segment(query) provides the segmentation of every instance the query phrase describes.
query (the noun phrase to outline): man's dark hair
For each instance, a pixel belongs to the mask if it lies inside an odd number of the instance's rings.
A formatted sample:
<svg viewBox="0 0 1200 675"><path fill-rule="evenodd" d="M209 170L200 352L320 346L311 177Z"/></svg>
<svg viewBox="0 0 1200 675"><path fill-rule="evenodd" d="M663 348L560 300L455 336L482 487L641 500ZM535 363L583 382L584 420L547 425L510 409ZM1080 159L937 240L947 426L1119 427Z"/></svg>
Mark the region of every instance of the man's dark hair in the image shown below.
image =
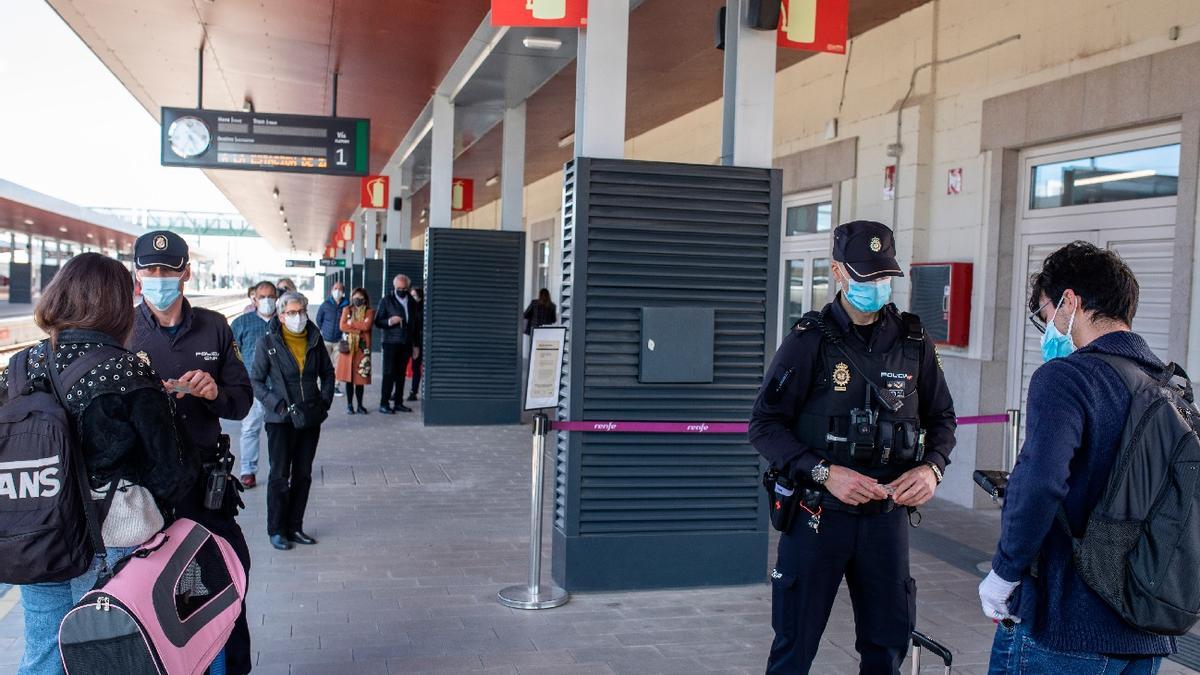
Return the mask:
<svg viewBox="0 0 1200 675"><path fill-rule="evenodd" d="M1031 293L1028 306L1031 313L1041 309L1043 293L1053 305L1058 303L1067 289L1073 290L1082 300L1084 311L1094 311L1097 318L1107 318L1131 324L1137 309L1139 294L1139 285L1133 273L1117 253L1082 241L1076 241L1053 252L1044 261L1042 270L1031 277Z"/></svg>
<svg viewBox="0 0 1200 675"><path fill-rule="evenodd" d="M253 294L257 295L258 291L263 288L268 288L277 294L278 294L278 290L275 284L269 281L261 281L253 287Z"/></svg>
<svg viewBox="0 0 1200 675"><path fill-rule="evenodd" d="M34 315L36 325L54 338L63 330L78 329L97 331L124 343L132 331L134 323L133 292L133 281L125 265L115 259L96 253L90 252L77 255L66 262L43 291Z"/></svg>

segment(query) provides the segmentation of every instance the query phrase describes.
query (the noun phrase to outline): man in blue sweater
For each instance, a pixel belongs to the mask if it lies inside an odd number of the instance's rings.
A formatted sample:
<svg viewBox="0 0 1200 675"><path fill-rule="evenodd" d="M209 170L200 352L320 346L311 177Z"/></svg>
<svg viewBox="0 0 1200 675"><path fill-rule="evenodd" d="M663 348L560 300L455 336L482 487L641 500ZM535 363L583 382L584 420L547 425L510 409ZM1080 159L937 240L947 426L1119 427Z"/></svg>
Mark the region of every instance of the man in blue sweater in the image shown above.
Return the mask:
<svg viewBox="0 0 1200 675"><path fill-rule="evenodd" d="M314 320L322 336L323 341L332 363L336 369L340 353L337 346L344 337L340 327L340 320L343 310L350 305L345 296L343 283L339 281L333 284L329 295L320 306ZM343 396L340 388L335 381L335 396Z"/></svg>
<svg viewBox="0 0 1200 675"><path fill-rule="evenodd" d="M255 287L254 300L256 311L238 316L230 325L235 342L239 349L242 360L249 372L258 341L267 333L276 309L277 289L270 281L262 281ZM240 481L247 489L255 487L260 447L260 439L264 426L265 409L259 400L254 399L250 411L242 421L239 449L240 459Z"/></svg>
<svg viewBox="0 0 1200 675"><path fill-rule="evenodd" d="M1044 364L1033 375L1029 386L1025 443L1009 481L1002 519L1002 530L991 572L978 589L985 615L999 622L991 656L990 673L1082 673L1139 675L1156 673L1162 656L1175 652L1174 639L1137 629L1127 623L1081 579L1073 565L1070 538L1054 520L1060 505L1064 507L1073 532L1082 534L1088 515L1101 498L1117 453L1132 396L1115 370L1094 355L1108 354L1126 358L1151 371L1165 366L1130 327L1137 308L1139 287L1130 269L1115 252L1077 241L1052 253L1032 280L1028 318L1041 333Z"/></svg>

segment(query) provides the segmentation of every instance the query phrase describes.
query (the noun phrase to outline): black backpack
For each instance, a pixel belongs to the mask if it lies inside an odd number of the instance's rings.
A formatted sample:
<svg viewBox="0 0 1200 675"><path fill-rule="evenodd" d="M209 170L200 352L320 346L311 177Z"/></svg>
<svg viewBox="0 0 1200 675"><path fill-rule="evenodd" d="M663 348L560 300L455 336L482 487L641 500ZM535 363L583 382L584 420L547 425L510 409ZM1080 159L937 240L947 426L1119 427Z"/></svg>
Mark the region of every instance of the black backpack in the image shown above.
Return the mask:
<svg viewBox="0 0 1200 675"><path fill-rule="evenodd" d="M42 342L47 359L40 366L48 370L52 393L33 386L27 368L29 350L22 350L10 359L7 398L0 410L0 583L26 584L69 580L87 571L97 550L101 551L100 526L77 433L63 404L63 393L87 373L122 351L101 345L83 354L58 376L52 345Z"/></svg>
<svg viewBox="0 0 1200 675"><path fill-rule="evenodd" d="M1100 501L1089 515L1084 536L1075 538L1061 506L1056 519L1072 538L1075 567L1086 583L1132 626L1161 635L1183 635L1200 619L1200 520L1200 485L1200 420L1186 375L1173 363L1160 373L1150 374L1131 360L1104 354L1094 354L1116 370L1133 397L1115 463Z"/></svg>

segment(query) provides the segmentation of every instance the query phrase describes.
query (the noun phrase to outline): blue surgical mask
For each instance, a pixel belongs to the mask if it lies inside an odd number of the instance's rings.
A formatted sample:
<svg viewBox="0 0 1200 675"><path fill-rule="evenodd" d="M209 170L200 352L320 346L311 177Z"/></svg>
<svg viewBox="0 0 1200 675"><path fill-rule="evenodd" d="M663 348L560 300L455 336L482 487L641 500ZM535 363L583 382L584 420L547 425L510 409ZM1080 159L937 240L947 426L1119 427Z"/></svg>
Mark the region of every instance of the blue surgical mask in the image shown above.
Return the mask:
<svg viewBox="0 0 1200 675"><path fill-rule="evenodd" d="M1075 351L1076 347L1071 336L1071 331L1073 327L1074 313L1069 320L1066 334L1061 333L1057 328L1054 322L1065 296L1058 303L1041 339L1043 361L1047 362L1053 359L1065 357Z"/></svg>
<svg viewBox="0 0 1200 675"><path fill-rule="evenodd" d="M142 289L142 296L145 301L149 302L151 306L161 311L168 309L181 296L180 281L181 277L145 277L140 280Z"/></svg>
<svg viewBox="0 0 1200 675"><path fill-rule="evenodd" d="M855 308L864 313L872 313L878 311L890 301L892 289L891 278L885 278L875 282L858 282L852 279L847 279L846 298Z"/></svg>

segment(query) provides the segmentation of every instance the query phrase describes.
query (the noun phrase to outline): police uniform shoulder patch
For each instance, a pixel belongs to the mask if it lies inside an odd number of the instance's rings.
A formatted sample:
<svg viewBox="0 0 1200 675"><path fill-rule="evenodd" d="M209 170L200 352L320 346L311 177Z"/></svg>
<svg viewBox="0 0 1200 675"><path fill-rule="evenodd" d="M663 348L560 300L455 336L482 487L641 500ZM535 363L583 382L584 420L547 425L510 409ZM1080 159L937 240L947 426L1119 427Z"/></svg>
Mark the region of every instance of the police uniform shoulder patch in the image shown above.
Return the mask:
<svg viewBox="0 0 1200 675"><path fill-rule="evenodd" d="M834 386L834 391L839 392L845 392L851 380L851 375L849 367L846 363L839 362L835 367L831 376Z"/></svg>
<svg viewBox="0 0 1200 675"><path fill-rule="evenodd" d="M240 348L238 343L235 340L232 344L234 353L239 362L244 362Z"/></svg>

